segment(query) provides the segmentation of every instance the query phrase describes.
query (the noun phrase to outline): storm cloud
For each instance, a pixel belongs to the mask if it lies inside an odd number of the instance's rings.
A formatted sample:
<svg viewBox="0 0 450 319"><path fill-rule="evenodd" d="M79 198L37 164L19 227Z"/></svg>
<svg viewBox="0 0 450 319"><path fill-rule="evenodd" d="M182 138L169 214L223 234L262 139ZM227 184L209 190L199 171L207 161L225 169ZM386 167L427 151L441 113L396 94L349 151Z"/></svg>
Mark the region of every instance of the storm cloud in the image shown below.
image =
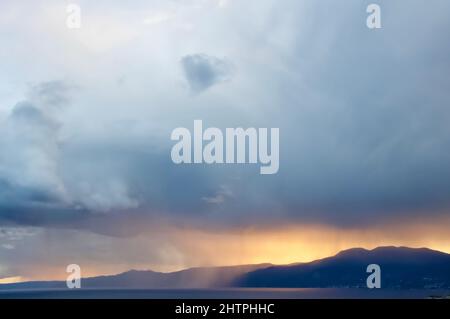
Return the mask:
<svg viewBox="0 0 450 319"><path fill-rule="evenodd" d="M50 12L65 12L64 8L49 1L30 3L29 19L23 20L14 9L14 2L2 2L3 31L0 36L4 49L0 54L4 67L0 75L0 223L77 229L114 236L132 236L162 221L202 228L222 229L281 224L322 224L345 228L360 227L400 219L449 216L450 208L450 81L448 1L408 1L407 6L398 1L378 1L382 9L382 30L369 30L365 24L367 2L254 0L249 1L182 1L128 4L113 1L107 6L83 3L83 12L89 13L82 28L76 32L67 29ZM272 176L259 176L257 167L252 165L194 166L172 164L170 132L177 127L192 127L194 119L201 119L209 127L280 127L280 171ZM157 12L171 18L149 22L144 12ZM37 32L45 32L49 36L36 43ZM49 52L64 57L61 64ZM20 39L28 44L26 51Z"/></svg>
<svg viewBox="0 0 450 319"><path fill-rule="evenodd" d="M45 223L52 219L64 221L68 216L70 221L74 216L88 212L106 212L113 208L120 209L136 206L135 202L127 197L125 186L113 177L96 183L94 179L84 179L80 176L75 180L65 172L64 147L65 140L60 129L62 124L59 119L59 115L68 105L68 94L69 88L64 82L58 81L40 83L30 87L25 99L17 103L3 122L0 131L0 144L2 151L0 155L0 218L22 223L41 224L40 219Z"/></svg>
<svg viewBox="0 0 450 319"><path fill-rule="evenodd" d="M382 29L371 30L366 27L368 1L302 0L190 1L81 2L82 28L74 30L65 27L65 3L43 0L26 3L7 0L0 3L0 33L2 69L0 73L0 277L64 278L67 263L80 263L85 275L113 273L130 269L172 270L192 266L263 262L288 263L321 258L353 246L402 245L448 250L450 208L450 60L450 47L448 39L450 3L446 0L377 1L381 9ZM280 128L280 170L275 175L259 175L259 165L175 165L170 157L172 130L179 127L193 128L193 120L201 119L205 127L230 128Z"/></svg>

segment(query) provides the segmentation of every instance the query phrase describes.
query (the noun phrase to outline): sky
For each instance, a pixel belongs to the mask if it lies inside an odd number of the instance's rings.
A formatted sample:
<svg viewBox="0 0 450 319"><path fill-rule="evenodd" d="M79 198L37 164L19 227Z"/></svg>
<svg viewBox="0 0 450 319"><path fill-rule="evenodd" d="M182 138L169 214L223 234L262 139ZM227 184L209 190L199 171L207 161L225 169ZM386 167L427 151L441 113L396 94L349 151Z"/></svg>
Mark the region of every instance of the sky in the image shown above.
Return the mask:
<svg viewBox="0 0 450 319"><path fill-rule="evenodd" d="M64 278L67 264L80 264L83 275L109 274L132 269L173 270L202 265L226 265L262 262L291 263L325 257L347 248L386 245L424 246L450 252L450 59L450 44L448 39L450 3L446 0L380 0L364 1L264 0L44 1L0 1L0 281ZM259 175L259 165L239 164L209 165L175 165L170 158L172 130L178 127L192 128L198 118L205 127L232 128L280 128L280 161L278 174ZM369 29L366 25L368 4L380 4L382 29ZM74 3L81 8L81 28L67 28L67 5Z"/></svg>

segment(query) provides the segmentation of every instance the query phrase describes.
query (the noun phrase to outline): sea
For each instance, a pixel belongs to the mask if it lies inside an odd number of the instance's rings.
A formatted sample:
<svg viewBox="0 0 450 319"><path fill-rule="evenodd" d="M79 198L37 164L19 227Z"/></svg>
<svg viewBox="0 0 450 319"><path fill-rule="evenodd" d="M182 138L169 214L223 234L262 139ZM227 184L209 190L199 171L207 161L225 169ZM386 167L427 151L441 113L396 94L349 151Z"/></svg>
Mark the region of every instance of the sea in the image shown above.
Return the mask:
<svg viewBox="0 0 450 319"><path fill-rule="evenodd" d="M413 289L409 290L401 289L375 289L353 288L231 288L227 289L43 289L9 290L0 291L0 299L416 299L439 298L450 298L450 289L445 290L441 289Z"/></svg>

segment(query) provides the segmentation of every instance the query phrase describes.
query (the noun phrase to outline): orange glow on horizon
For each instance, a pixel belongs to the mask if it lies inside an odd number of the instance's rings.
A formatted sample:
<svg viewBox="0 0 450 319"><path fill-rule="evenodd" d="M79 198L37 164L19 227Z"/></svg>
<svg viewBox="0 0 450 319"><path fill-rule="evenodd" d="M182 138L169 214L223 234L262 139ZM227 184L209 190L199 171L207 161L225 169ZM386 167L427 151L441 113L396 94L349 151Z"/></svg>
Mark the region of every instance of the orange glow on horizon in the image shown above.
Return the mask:
<svg viewBox="0 0 450 319"><path fill-rule="evenodd" d="M27 279L23 277L19 276L16 276L12 277L0 278L0 284L4 284L17 283L25 281L27 281Z"/></svg>
<svg viewBox="0 0 450 319"><path fill-rule="evenodd" d="M450 220L445 218L434 222L416 221L404 222L400 221L363 228L345 229L321 225L294 225L273 227L218 230L210 229L161 227L160 232L150 232L127 238L109 238L107 246L112 256L107 259L100 256L96 258L95 254L85 258L81 250L79 262L82 267L83 278L101 275L117 274L132 269L168 272L194 267L209 266L222 266L265 263L286 264L311 261L332 256L343 250L357 247L372 249L381 246L405 246L415 248L425 247L443 252L450 253ZM61 261L56 264L35 267L35 273L23 273L29 279L56 279L65 280L67 275ZM97 242L95 234L91 241Z"/></svg>
<svg viewBox="0 0 450 319"><path fill-rule="evenodd" d="M185 253L195 255L197 259L196 265L230 265L264 263L281 264L308 262L334 255L343 250L358 247L372 249L381 246L404 246L414 248L424 247L450 253L450 232L448 231L450 224L448 218L436 223L428 223L421 221L417 221L410 223L395 223L360 229L342 229L320 225L288 226L271 229L259 229L255 228L225 232L207 232L196 230L184 230L176 233L180 245ZM178 268L185 268L191 266L187 263Z"/></svg>

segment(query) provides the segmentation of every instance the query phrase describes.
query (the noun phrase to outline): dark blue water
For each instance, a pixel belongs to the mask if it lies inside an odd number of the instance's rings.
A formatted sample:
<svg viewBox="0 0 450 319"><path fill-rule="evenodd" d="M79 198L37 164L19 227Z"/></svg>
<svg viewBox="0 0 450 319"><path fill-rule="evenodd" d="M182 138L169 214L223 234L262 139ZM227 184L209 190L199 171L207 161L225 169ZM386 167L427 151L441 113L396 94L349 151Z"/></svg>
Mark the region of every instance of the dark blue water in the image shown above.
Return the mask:
<svg viewBox="0 0 450 319"><path fill-rule="evenodd" d="M280 289L266 288L234 288L230 289L129 289L65 289L0 291L0 299L20 299L24 298L41 299L78 299L82 298L91 299L102 299L106 298L121 299L248 299L348 299L379 299L383 298L396 299L422 299L434 296L450 296L450 290L397 290L344 288L310 288L293 289L285 288Z"/></svg>

